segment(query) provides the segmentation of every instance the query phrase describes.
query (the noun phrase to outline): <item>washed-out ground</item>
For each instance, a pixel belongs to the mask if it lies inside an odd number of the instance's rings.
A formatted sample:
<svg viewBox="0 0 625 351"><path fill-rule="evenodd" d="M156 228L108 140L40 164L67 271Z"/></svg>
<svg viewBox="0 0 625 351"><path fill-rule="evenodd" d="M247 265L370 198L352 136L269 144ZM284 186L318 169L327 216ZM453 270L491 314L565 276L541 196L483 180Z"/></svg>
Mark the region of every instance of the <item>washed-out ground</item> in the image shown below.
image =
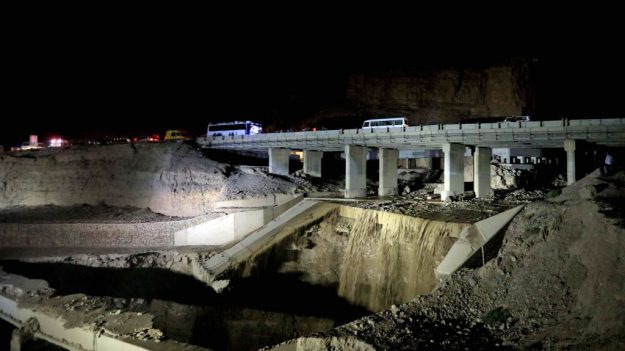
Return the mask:
<svg viewBox="0 0 625 351"><path fill-rule="evenodd" d="M528 203L485 252L486 263L482 265L481 257L474 259L466 267L449 277L430 296L420 296L409 302L360 319L335 329L298 340L301 350L328 349L359 349L363 350L468 349L518 348L531 349L621 350L625 348L625 269L625 232L622 202L625 197L625 175L602 178L595 173L564 189L560 195L547 200Z"/></svg>
<svg viewBox="0 0 625 351"><path fill-rule="evenodd" d="M564 189L496 191L493 198L483 200L466 197L454 202L440 202L433 185L414 186L402 196L355 202L351 205L430 219L469 223L485 218L520 203L526 203L525 208L486 249L483 263L481 253L464 268L447 279L431 294L328 330L297 340L303 349L379 349L383 350L523 348L536 349L625 349L625 224L624 217L625 177L620 173L610 177L589 176ZM3 155L0 173L0 223L97 222L115 223L164 222L211 212L214 201L258 196L273 193L336 191L342 188L341 179L328 182L296 175L283 177L269 175L264 167L238 167L207 160L196 150L185 144L158 145L155 150L127 145L78 149L64 155L56 152ZM162 269L185 274L189 280L189 262L203 260L214 254L214 247L171 249L162 248L126 249L81 248L31 249L0 248L0 257L5 260L18 260L32 264L59 264L98 268ZM104 295L104 303L113 308L155 313L163 322L163 312L168 311L181 322L189 313L212 314L213 309L193 310L183 304L156 302ZM306 320L278 313L280 324L299 326L285 334L295 337L308 334L306 330L323 330L348 321L333 315ZM241 309L233 309L245 322L252 324L273 314ZM266 296L271 296L271 285L256 280L252 290L263 286ZM117 177L136 165L141 171L124 178ZM287 294L271 301L277 306L291 297ZM167 325L172 333L184 323L172 323ZM290 307L307 307L303 298ZM103 195L109 188L119 188L117 193ZM267 339L267 345L280 341L274 337ZM351 315L357 317L364 314L360 309ZM307 290L312 300L317 290ZM40 192L22 192L33 187ZM375 182L367 184L374 193ZM250 284L242 289L250 291Z"/></svg>

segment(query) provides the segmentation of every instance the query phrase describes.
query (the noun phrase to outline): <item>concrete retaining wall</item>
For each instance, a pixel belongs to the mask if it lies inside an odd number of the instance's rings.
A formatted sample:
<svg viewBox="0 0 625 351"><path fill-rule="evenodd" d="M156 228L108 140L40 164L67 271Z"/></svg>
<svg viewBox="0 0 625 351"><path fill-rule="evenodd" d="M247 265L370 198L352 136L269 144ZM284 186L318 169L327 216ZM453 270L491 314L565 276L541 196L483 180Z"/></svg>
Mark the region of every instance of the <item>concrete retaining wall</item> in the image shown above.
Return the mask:
<svg viewBox="0 0 625 351"><path fill-rule="evenodd" d="M208 279L212 282L222 273L233 265L243 261L269 244L273 240L277 240L291 234L294 228L302 228L310 224L315 220L324 216L339 205L327 203L321 203L311 200L303 200L290 208L275 220L241 240L231 247L213 256L208 260L204 262L203 266L206 270Z"/></svg>
<svg viewBox="0 0 625 351"><path fill-rule="evenodd" d="M240 209L246 207L250 207L255 209L233 212L225 216L196 225L179 231L174 234L174 246L197 245L223 245L240 240L248 234L262 227L299 202L303 199L303 195L289 195L277 194L274 196L270 196L262 198L242 200L223 201L219 203L220 209L224 210L229 209ZM258 208L257 207L265 204L268 207Z"/></svg>
<svg viewBox="0 0 625 351"><path fill-rule="evenodd" d="M510 222L515 215L521 211L524 206L523 204L478 222L464 229L460 234L458 239L450 249L445 257L436 269L436 276L441 277L452 274L457 270L474 254L479 250L503 228Z"/></svg>
<svg viewBox="0 0 625 351"><path fill-rule="evenodd" d="M251 211L237 212L188 228L179 231L174 234L174 246L197 245L223 245L239 239L254 230L260 227L266 223L265 214L268 210L261 209Z"/></svg>

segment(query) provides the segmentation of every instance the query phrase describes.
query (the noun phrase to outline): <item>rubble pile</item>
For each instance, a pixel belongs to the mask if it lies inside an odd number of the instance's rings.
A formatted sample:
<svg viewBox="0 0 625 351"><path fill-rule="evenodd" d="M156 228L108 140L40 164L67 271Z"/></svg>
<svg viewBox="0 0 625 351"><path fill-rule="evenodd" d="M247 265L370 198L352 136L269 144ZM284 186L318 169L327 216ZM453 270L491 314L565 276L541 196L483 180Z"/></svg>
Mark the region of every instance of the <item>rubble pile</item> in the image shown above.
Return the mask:
<svg viewBox="0 0 625 351"><path fill-rule="evenodd" d="M510 168L510 166L497 164L491 164L491 189L516 189L525 184L527 180L525 178L529 177L529 172L524 170Z"/></svg>
<svg viewBox="0 0 625 351"><path fill-rule="evenodd" d="M509 193L504 197L504 201L510 203L526 203L544 199L546 196L545 192L541 190L530 190L530 191L523 189L519 189Z"/></svg>

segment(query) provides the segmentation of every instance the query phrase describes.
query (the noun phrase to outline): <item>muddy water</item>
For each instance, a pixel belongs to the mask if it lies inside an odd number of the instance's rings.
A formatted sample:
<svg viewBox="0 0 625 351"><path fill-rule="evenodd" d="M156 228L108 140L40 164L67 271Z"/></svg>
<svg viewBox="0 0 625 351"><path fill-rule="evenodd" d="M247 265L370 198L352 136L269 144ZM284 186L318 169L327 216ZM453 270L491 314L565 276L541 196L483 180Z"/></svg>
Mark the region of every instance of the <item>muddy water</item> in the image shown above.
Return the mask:
<svg viewBox="0 0 625 351"><path fill-rule="evenodd" d="M161 329L168 338L217 350L252 350L271 345L296 337L326 330L369 313L365 309L353 306L336 295L336 290L300 282L298 275L288 274L266 276L262 278L245 278L233 281L227 292L218 294L202 283L190 277L159 269L124 269L96 268L58 263L24 263L12 261L0 262L7 272L48 281L59 295L78 293L106 297L111 309L121 309L154 314L155 327Z"/></svg>
<svg viewBox="0 0 625 351"><path fill-rule="evenodd" d="M336 294L352 304L364 307L371 311L381 311L393 305L409 301L418 295L428 294L435 288L437 281L434 275L434 269L440 263L459 234L470 224L429 220L397 214L338 205L306 229L296 228L286 235L282 235L251 258L230 271L229 277L255 276L259 277L277 272L299 274L302 281L335 289Z"/></svg>
<svg viewBox="0 0 625 351"><path fill-rule="evenodd" d="M416 296L430 293L437 283L434 273L434 269L444 257L453 243L453 238L467 225L415 218L386 212L361 210L354 213L355 217L343 258L338 293L352 303L364 306L373 311L382 311L392 304L408 301Z"/></svg>

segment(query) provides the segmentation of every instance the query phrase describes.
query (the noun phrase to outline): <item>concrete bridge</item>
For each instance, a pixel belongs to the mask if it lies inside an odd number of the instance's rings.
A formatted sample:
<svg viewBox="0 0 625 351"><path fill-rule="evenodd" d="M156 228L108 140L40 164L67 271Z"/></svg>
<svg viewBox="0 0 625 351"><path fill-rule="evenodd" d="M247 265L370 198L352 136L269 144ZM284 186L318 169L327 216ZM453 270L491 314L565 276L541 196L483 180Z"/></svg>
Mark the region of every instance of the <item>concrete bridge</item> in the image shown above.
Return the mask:
<svg viewBox="0 0 625 351"><path fill-rule="evenodd" d="M287 175L290 150L303 150L304 174L321 177L321 161L324 152L344 152L346 161L346 180L345 197L349 198L366 196L366 160L369 147L378 149L379 165L379 196L392 195L397 192L397 169L400 150L442 150L444 154L444 190L440 197L444 199L464 192L464 154L467 146L473 150L474 164L474 189L477 197L487 196L490 192L490 165L493 148L527 148L531 149L564 148L567 156L567 180L569 184L575 182L576 152L580 143L613 147L625 146L625 118L612 118L522 122L503 122L493 123L429 125L400 128L351 129L305 132L271 133L254 135L201 137L196 140L204 148L253 151L269 153L269 173Z"/></svg>

